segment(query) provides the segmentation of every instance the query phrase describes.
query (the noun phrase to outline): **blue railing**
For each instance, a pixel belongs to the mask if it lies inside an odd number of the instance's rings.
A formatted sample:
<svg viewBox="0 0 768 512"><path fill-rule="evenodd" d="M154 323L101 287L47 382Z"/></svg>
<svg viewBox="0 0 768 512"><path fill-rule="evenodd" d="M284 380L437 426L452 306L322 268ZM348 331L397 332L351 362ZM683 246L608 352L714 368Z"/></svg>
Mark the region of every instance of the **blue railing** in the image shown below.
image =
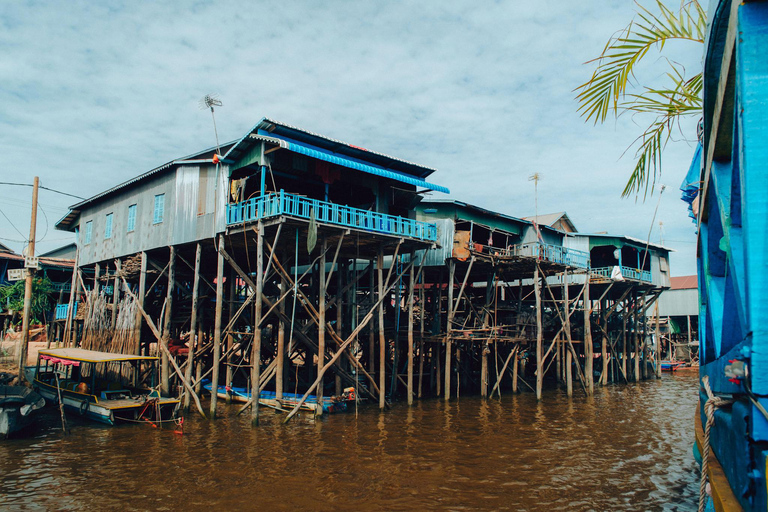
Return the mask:
<svg viewBox="0 0 768 512"><path fill-rule="evenodd" d="M629 267L621 266L620 269L622 278L651 283L652 281L652 275L650 271L643 271ZM610 279L614 268L613 266L590 269L592 274Z"/></svg>
<svg viewBox="0 0 768 512"><path fill-rule="evenodd" d="M437 241L437 228L435 224L389 215L299 196L282 191L257 197L239 203L227 205L227 226L283 215L287 215L308 220L313 213L317 222L336 225L368 231L431 241Z"/></svg>
<svg viewBox="0 0 768 512"><path fill-rule="evenodd" d="M585 268L589 268L590 262L590 257L589 253L561 246L539 243L529 243L512 246L512 255L528 257L574 267Z"/></svg>
<svg viewBox="0 0 768 512"><path fill-rule="evenodd" d="M66 320L69 304L57 304L55 311L55 320ZM73 313L72 317L76 316L78 307L78 302L74 302Z"/></svg>

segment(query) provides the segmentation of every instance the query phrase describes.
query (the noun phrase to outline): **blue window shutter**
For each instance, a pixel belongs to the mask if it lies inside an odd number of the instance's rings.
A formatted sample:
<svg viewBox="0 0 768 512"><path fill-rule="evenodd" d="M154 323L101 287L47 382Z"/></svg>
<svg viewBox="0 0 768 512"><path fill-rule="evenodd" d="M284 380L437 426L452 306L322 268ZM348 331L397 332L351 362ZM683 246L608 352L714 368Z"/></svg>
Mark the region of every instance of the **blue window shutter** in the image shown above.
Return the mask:
<svg viewBox="0 0 768 512"><path fill-rule="evenodd" d="M127 228L127 232L131 232L135 230L135 226L136 216L137 204L129 205L128 211Z"/></svg>
<svg viewBox="0 0 768 512"><path fill-rule="evenodd" d="M113 221L113 213L110 213L106 215L105 229L105 236L104 234L105 239L110 239L112 235Z"/></svg>
<svg viewBox="0 0 768 512"><path fill-rule="evenodd" d="M164 194L160 194L155 196L154 212L153 219L153 223L155 224L163 222L164 216Z"/></svg>

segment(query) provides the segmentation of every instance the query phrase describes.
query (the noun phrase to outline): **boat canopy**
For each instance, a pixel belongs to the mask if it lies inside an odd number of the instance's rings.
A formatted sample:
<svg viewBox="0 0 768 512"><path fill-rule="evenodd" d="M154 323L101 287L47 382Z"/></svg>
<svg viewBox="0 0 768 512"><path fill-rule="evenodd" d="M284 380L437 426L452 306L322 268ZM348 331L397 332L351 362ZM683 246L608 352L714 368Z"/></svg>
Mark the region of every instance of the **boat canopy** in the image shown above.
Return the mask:
<svg viewBox="0 0 768 512"><path fill-rule="evenodd" d="M133 361L157 360L157 357L103 352L87 350L78 348L61 348L57 349L48 349L38 351L42 359L54 359L93 363Z"/></svg>

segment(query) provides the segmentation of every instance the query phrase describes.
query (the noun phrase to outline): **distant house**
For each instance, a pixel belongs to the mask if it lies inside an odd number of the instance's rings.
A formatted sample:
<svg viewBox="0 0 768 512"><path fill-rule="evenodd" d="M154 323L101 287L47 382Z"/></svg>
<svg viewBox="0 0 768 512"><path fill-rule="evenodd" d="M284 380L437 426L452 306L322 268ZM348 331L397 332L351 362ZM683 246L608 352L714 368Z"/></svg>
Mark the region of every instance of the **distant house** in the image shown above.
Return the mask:
<svg viewBox="0 0 768 512"><path fill-rule="evenodd" d="M670 289L664 291L658 301L658 310L659 322L662 329L676 348L676 357L689 358L691 351L695 354L698 343L698 316L699 312L698 279L696 275L672 277ZM656 311L652 309L647 312L649 317L655 317Z"/></svg>
<svg viewBox="0 0 768 512"><path fill-rule="evenodd" d="M558 212L556 213L546 214L535 216L523 217L524 220L534 222L540 226L547 226L566 233L574 233L578 231L566 212Z"/></svg>
<svg viewBox="0 0 768 512"><path fill-rule="evenodd" d="M77 248L76 244L74 242L52 250L38 255L41 257L74 260L76 256Z"/></svg>

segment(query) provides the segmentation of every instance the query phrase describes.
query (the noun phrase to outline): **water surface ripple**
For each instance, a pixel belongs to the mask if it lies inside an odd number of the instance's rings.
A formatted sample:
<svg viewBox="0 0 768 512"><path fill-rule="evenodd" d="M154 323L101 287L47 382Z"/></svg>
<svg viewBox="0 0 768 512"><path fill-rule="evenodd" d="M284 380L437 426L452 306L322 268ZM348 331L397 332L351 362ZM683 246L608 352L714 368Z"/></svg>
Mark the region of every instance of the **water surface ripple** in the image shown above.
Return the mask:
<svg viewBox="0 0 768 512"><path fill-rule="evenodd" d="M664 376L664 380L599 389L591 399L578 394L571 400L559 391L548 392L539 404L531 394L504 395L500 401L466 397L446 403L438 399L422 400L410 408L399 403L382 415L373 403L349 413L281 425L280 416L266 410L259 428L250 428L247 416L236 417L236 407L221 406L222 419L212 422L190 417L182 437L144 425L127 425L111 428L71 419L72 435L62 436L55 410L48 409L33 437L0 441L0 509L7 510L220 510L501 510L560 511L647 510L694 511L698 487L696 466L691 453L697 379L692 375Z"/></svg>

